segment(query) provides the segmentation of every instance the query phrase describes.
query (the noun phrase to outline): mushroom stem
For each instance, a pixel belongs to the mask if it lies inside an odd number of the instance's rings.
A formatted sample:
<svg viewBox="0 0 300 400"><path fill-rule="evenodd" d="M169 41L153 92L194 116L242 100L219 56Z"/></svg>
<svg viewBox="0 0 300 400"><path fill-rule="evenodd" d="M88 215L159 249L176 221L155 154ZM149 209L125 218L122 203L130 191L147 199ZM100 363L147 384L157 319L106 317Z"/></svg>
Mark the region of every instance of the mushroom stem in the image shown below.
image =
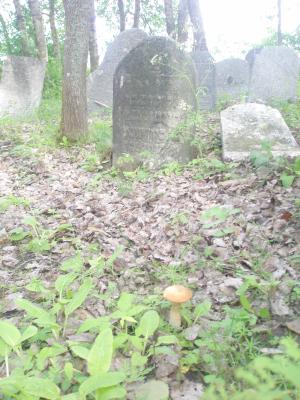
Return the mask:
<svg viewBox="0 0 300 400"><path fill-rule="evenodd" d="M180 312L181 304L179 303L173 303L172 301L172 303L169 315L169 324L176 328L180 328L181 324L181 316Z"/></svg>

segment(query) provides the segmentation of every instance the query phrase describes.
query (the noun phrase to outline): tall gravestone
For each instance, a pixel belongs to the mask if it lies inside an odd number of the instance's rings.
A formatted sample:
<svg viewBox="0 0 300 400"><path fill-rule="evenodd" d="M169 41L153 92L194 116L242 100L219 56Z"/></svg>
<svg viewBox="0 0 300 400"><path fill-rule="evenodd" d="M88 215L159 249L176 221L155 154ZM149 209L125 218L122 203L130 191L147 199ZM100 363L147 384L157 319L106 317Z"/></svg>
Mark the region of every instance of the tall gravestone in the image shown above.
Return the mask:
<svg viewBox="0 0 300 400"><path fill-rule="evenodd" d="M213 58L208 51L195 51L192 55L196 68L197 78L197 86L199 102L200 106L202 110L214 110L216 103L216 95L215 72L215 63Z"/></svg>
<svg viewBox="0 0 300 400"><path fill-rule="evenodd" d="M234 100L240 100L242 96L247 96L248 92L249 78L249 65L247 61L241 59L235 58L229 58L216 63L216 80L217 98L221 98L224 96L228 96Z"/></svg>
<svg viewBox="0 0 300 400"><path fill-rule="evenodd" d="M98 111L104 107L112 107L113 99L113 75L119 63L131 50L149 36L142 30L134 28L126 30L118 35L113 42L109 45L101 65L92 73L91 73L87 79L87 85L88 107L90 112Z"/></svg>
<svg viewBox="0 0 300 400"><path fill-rule="evenodd" d="M255 103L246 103L232 106L226 109L221 112L222 139L223 155L223 159L227 161L238 161L247 159L253 151L261 151L263 142L271 146L271 150L274 156L278 156L295 157L300 156L300 148L281 115L278 110L267 105Z"/></svg>
<svg viewBox="0 0 300 400"><path fill-rule="evenodd" d="M2 76L0 84L0 116L10 115L15 116L28 114L39 106L42 96L46 64L38 59L29 57L13 56L8 56L3 66Z"/></svg>
<svg viewBox="0 0 300 400"><path fill-rule="evenodd" d="M147 152L149 165L155 168L172 161L186 162L192 159L194 155L194 149L190 142L194 130L186 121L188 115L195 108L195 69L191 58L177 47L176 43L172 40L164 37L153 37L146 40L128 54L119 65L114 77L113 130L113 164L117 166L119 158L128 153L137 161L145 161L143 153ZM186 134L189 129L190 135Z"/></svg>
<svg viewBox="0 0 300 400"><path fill-rule="evenodd" d="M295 101L297 97L297 86L299 75L299 57L295 51L285 46L275 46L273 47L268 47L254 51L250 51L246 57L251 66L251 71L249 91L249 95L248 99L250 102L259 101L266 103L271 103L275 100L288 101Z"/></svg>

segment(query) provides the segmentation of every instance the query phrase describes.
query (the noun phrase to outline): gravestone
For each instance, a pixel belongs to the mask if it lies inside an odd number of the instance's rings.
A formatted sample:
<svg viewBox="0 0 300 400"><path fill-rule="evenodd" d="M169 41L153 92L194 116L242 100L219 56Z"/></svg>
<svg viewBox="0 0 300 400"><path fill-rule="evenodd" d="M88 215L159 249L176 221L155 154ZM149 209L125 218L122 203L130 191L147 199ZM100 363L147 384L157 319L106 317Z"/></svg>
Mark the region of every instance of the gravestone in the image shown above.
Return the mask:
<svg viewBox="0 0 300 400"><path fill-rule="evenodd" d="M247 61L241 59L235 58L229 58L216 63L216 83L217 97L218 99L227 96L234 100L241 100L241 96L245 96L248 94L249 76L249 65Z"/></svg>
<svg viewBox="0 0 300 400"><path fill-rule="evenodd" d="M40 104L42 94L45 72L45 63L35 58L16 56L8 56L3 66L2 76L0 84L0 116L10 115L15 116L28 114L36 109Z"/></svg>
<svg viewBox="0 0 300 400"><path fill-rule="evenodd" d="M147 155L147 162L149 166L154 168L171 161L186 162L192 159L194 155L194 149L190 142L193 132L193 127L187 123L186 119L195 106L195 71L192 59L179 48L173 40L163 37L153 37L146 40L127 55L119 65L114 77L113 130L113 164L118 166L119 158L126 153L133 157L136 162L145 161L145 151ZM190 135L185 132L189 131Z"/></svg>
<svg viewBox="0 0 300 400"><path fill-rule="evenodd" d="M299 58L296 52L293 50L284 46L276 46L272 47L268 47L249 53L246 57L252 64L248 99L250 102L257 101L265 103L271 103L275 100L286 101L296 101L297 97L297 84L299 76Z"/></svg>
<svg viewBox="0 0 300 400"><path fill-rule="evenodd" d="M271 149L274 156L278 156L295 157L300 155L300 148L278 110L262 104L252 103L245 103L232 106L221 112L222 137L223 159L227 161L238 161L247 159L252 152L258 150L262 150L262 144L266 143L271 146Z"/></svg>
<svg viewBox="0 0 300 400"><path fill-rule="evenodd" d="M213 58L208 51L195 51L192 55L196 68L197 78L197 84L199 100L200 108L203 110L214 110L216 103L216 96L215 73L215 64Z"/></svg>
<svg viewBox="0 0 300 400"><path fill-rule="evenodd" d="M258 54L262 51L263 47L258 47L251 49L246 55L245 60L248 62L250 69L251 70L253 66L255 58Z"/></svg>
<svg viewBox="0 0 300 400"><path fill-rule="evenodd" d="M148 37L147 33L139 29L133 28L124 31L117 36L113 42L109 45L101 65L92 73L91 73L87 79L87 85L88 107L90 112L98 111L105 107L112 107L113 99L113 79L114 73L119 63L131 50Z"/></svg>

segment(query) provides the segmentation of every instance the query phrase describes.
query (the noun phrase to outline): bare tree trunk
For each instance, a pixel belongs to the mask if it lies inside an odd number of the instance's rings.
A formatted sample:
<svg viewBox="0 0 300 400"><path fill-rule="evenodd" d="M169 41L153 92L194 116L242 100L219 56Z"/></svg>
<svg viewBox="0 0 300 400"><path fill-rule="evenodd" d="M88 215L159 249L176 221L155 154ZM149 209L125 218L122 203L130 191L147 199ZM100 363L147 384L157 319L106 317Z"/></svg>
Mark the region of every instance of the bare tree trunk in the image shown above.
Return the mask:
<svg viewBox="0 0 300 400"><path fill-rule="evenodd" d="M55 58L59 60L61 59L60 45L57 31L55 21L55 0L49 0L49 18L53 47L53 53Z"/></svg>
<svg viewBox="0 0 300 400"><path fill-rule="evenodd" d="M35 30L36 39L36 43L38 51L38 56L40 60L44 60L46 61L48 60L48 56L46 40L45 36L43 20L41 11L40 6L39 0L28 0L29 5Z"/></svg>
<svg viewBox="0 0 300 400"><path fill-rule="evenodd" d="M0 24L2 28L4 39L5 37L5 41L7 52L8 54L12 54L12 50L10 38L8 32L6 23L1 13L0 16Z"/></svg>
<svg viewBox="0 0 300 400"><path fill-rule="evenodd" d="M99 64L99 56L97 39L96 22L95 1L91 0L90 20L89 31L89 45L90 63L90 67L91 71L92 71L96 70Z"/></svg>
<svg viewBox="0 0 300 400"><path fill-rule="evenodd" d="M282 33L282 26L281 28L282 22L282 2L281 0L277 0L278 16L278 23L277 36L277 40L278 46L282 45L283 40Z"/></svg>
<svg viewBox="0 0 300 400"><path fill-rule="evenodd" d="M126 27L126 20L125 15L124 4L123 0L118 0L118 5L120 20L120 32L124 31Z"/></svg>
<svg viewBox="0 0 300 400"><path fill-rule="evenodd" d="M180 0L178 10L178 41L179 43L183 43L187 41L188 37L187 27L188 11L188 5L187 0Z"/></svg>
<svg viewBox="0 0 300 400"><path fill-rule="evenodd" d="M205 35L202 18L199 2L199 0L188 0L188 8L190 16L191 21L193 26L194 40L194 50L207 50L206 38Z"/></svg>
<svg viewBox="0 0 300 400"><path fill-rule="evenodd" d="M89 19L91 7L91 0L63 0L65 12L65 32L64 55L64 67L62 97L62 107L61 134L74 142L87 133L88 128L87 117L86 73L89 42Z"/></svg>
<svg viewBox="0 0 300 400"><path fill-rule="evenodd" d="M141 5L141 1L139 0L135 0L135 4L134 19L133 28L139 28L140 12Z"/></svg>
<svg viewBox="0 0 300 400"><path fill-rule="evenodd" d="M22 7L19 0L13 0L14 2L15 12L16 10L17 25L20 37L22 53L25 56L29 56L30 54L28 40L24 15L23 12Z"/></svg>
<svg viewBox="0 0 300 400"><path fill-rule="evenodd" d="M166 21L166 28L167 32L170 37L175 38L175 23L173 9L173 0L164 0L165 15Z"/></svg>

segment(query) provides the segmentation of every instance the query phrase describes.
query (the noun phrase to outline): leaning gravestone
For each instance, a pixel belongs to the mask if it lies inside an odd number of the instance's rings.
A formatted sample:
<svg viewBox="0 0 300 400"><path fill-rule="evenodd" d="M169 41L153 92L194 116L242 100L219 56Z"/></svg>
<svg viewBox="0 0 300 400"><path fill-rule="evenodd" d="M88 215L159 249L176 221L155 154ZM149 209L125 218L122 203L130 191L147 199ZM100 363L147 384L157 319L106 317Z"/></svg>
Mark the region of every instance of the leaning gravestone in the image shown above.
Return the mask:
<svg viewBox="0 0 300 400"><path fill-rule="evenodd" d="M45 72L45 63L35 58L16 56L8 56L3 66L2 77L0 84L0 116L10 115L15 116L28 114L38 107L41 101Z"/></svg>
<svg viewBox="0 0 300 400"><path fill-rule="evenodd" d="M252 51L245 57L252 63L249 90L249 96L248 100L251 102L256 101L260 101L266 103L270 103L275 100L288 101L295 101L297 97L297 84L299 76L299 58L296 52L293 50L284 46L276 46L272 47L267 47L254 52Z"/></svg>
<svg viewBox="0 0 300 400"><path fill-rule="evenodd" d="M136 162L145 161L145 151L148 156L148 165L154 168L171 161L186 162L192 159L194 155L194 149L186 132L189 128L186 118L195 106L195 69L191 58L177 47L176 43L172 40L164 37L153 37L146 40L127 55L119 65L114 77L113 130L113 164L118 166L119 158L128 153ZM194 129L190 127L191 137Z"/></svg>
<svg viewBox="0 0 300 400"><path fill-rule="evenodd" d="M261 145L266 142L271 146L271 150L274 156L278 156L295 157L300 155L300 149L281 115L279 111L266 105L254 103L248 103L232 106L221 112L222 137L223 159L227 161L238 161L247 159L251 152L262 149Z"/></svg>
<svg viewBox="0 0 300 400"><path fill-rule="evenodd" d="M145 39L149 36L142 30L134 28L126 30L118 35L114 41L109 45L102 63L93 73L91 73L87 79L87 84L88 106L90 112L97 111L104 107L112 107L113 99L113 75L120 61L134 48Z"/></svg>
<svg viewBox="0 0 300 400"><path fill-rule="evenodd" d="M215 64L213 58L208 51L195 51L192 55L196 68L197 78L197 85L198 95L200 107L203 110L214 110L216 103L216 96L215 73Z"/></svg>
<svg viewBox="0 0 300 400"><path fill-rule="evenodd" d="M217 99L221 98L224 96L229 97L234 100L241 100L241 96L245 96L248 94L249 76L249 65L247 61L241 59L235 58L229 58L216 63L216 79Z"/></svg>

